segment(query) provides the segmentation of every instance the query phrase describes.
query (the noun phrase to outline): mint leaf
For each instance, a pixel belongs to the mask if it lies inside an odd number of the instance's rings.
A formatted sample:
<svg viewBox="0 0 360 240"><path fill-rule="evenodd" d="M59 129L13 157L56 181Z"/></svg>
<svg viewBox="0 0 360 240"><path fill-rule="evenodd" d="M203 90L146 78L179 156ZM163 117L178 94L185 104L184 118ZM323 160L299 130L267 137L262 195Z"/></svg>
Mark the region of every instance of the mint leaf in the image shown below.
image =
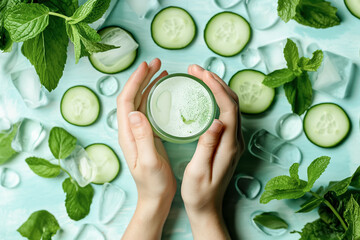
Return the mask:
<svg viewBox="0 0 360 240"><path fill-rule="evenodd" d="M69 156L76 146L77 139L67 132L64 128L55 127L51 129L49 139L49 146L52 153L56 159L64 159Z"/></svg>
<svg viewBox="0 0 360 240"><path fill-rule="evenodd" d="M352 179L351 176L340 181L336 181L330 182L328 187L327 190L328 192L332 191L338 196L339 196L345 193L347 190L351 182Z"/></svg>
<svg viewBox="0 0 360 240"><path fill-rule="evenodd" d="M360 239L360 208L358 202L357 203L352 195L351 196L350 201L347 203L345 212L344 213L344 218L348 225L348 229L345 233L345 239L353 239L357 240Z"/></svg>
<svg viewBox="0 0 360 240"><path fill-rule="evenodd" d="M313 57L310 59L302 57L299 62L298 64L300 68L304 71L317 71L317 69L321 66L323 58L323 53L321 50L317 50L313 53Z"/></svg>
<svg viewBox="0 0 360 240"><path fill-rule="evenodd" d="M74 25L66 24L66 28L67 34L69 37L71 41L74 45L75 61L77 64L81 56L82 46L80 39L80 35L76 26L77 25Z"/></svg>
<svg viewBox="0 0 360 240"><path fill-rule="evenodd" d="M310 191L312 188L317 179L319 178L326 169L328 165L330 162L330 157L324 156L323 156L314 160L309 166L307 170L308 179L308 183L305 189L305 191Z"/></svg>
<svg viewBox="0 0 360 240"><path fill-rule="evenodd" d="M10 52L12 48L13 42L10 37L10 36L9 32L5 29L4 25L5 15L10 8L17 4L21 2L20 0L4 0L0 1L0 50L4 51L5 52Z"/></svg>
<svg viewBox="0 0 360 240"><path fill-rule="evenodd" d="M76 26L79 33L81 37L93 42L99 42L101 41L101 37L100 36L97 32L97 31L93 29L88 25L84 23L79 23L74 26Z"/></svg>
<svg viewBox="0 0 360 240"><path fill-rule="evenodd" d="M82 43L85 47L88 53L89 52L91 54L99 52L103 52L117 48L119 48L118 47L101 43L96 43L88 40L88 39L81 37L81 41Z"/></svg>
<svg viewBox="0 0 360 240"><path fill-rule="evenodd" d="M350 185L356 188L360 188L360 168L359 166L353 175L352 178L351 183Z"/></svg>
<svg viewBox="0 0 360 240"><path fill-rule="evenodd" d="M307 73L306 72L297 77L291 82L285 83L284 88L286 97L287 97L289 103L291 104L293 112L299 115L302 115L310 106L312 102L312 87L311 82Z"/></svg>
<svg viewBox="0 0 360 240"><path fill-rule="evenodd" d="M5 27L10 34L12 40L16 42L21 42L33 38L43 31L48 26L49 22L49 9L45 5L39 4L27 4L23 3L14 6L10 9L9 9L7 14L6 14L4 23Z"/></svg>
<svg viewBox="0 0 360 240"><path fill-rule="evenodd" d="M279 17L285 22L287 22L291 19L296 15L296 8L300 1L301 0L278 0L278 5L277 9Z"/></svg>
<svg viewBox="0 0 360 240"><path fill-rule="evenodd" d="M0 135L0 165L5 163L9 160L17 153L11 146L12 141L15 137L18 130L19 124L19 123L15 124L14 123L12 130L9 132L1 132Z"/></svg>
<svg viewBox="0 0 360 240"><path fill-rule="evenodd" d="M286 190L297 189L299 186L300 180L299 182L295 179L292 178L288 176L282 175L283 176L279 176L275 177L268 181L265 187L265 190Z"/></svg>
<svg viewBox="0 0 360 240"><path fill-rule="evenodd" d="M296 10L296 14L294 18L300 24L316 28L326 28L338 25L340 24L340 19L336 16L337 8L333 7L330 3L323 0L301 0Z"/></svg>
<svg viewBox="0 0 360 240"><path fill-rule="evenodd" d="M312 201L308 202L300 207L302 208L295 212L297 213L304 213L309 212L320 206L320 205L324 200L323 198L319 199L320 198L316 198L312 199Z"/></svg>
<svg viewBox="0 0 360 240"><path fill-rule="evenodd" d="M62 76L66 61L67 55L68 37L67 39L64 21L62 19L54 17L55 18L50 18L49 25L44 31L34 38L29 40L25 41L22 47L22 52L24 56L28 58L34 67L35 67L36 71L40 78L41 84L46 87L47 90L51 91L57 87L59 81Z"/></svg>
<svg viewBox="0 0 360 240"><path fill-rule="evenodd" d="M292 81L295 79L295 75L294 74L291 70L287 69L279 69L281 70L276 70L266 76L262 83L267 86L271 88L275 88L280 86L284 84Z"/></svg>
<svg viewBox="0 0 360 240"><path fill-rule="evenodd" d="M71 17L71 20L68 21L69 24L75 24L80 22L87 18L89 15L91 18L91 13L96 6L97 5L97 1L104 1L102 0L89 0L86 2L77 9Z"/></svg>
<svg viewBox="0 0 360 240"><path fill-rule="evenodd" d="M92 202L93 194L94 196L94 191L91 185L87 185L86 187L80 187L75 181L70 179L71 178L68 178L64 180L63 185L63 189L66 194L66 197L65 204L67 212L70 218L77 221L84 218L86 216L87 216L90 210L90 206Z"/></svg>
<svg viewBox="0 0 360 240"><path fill-rule="evenodd" d="M288 68L293 71L294 71L298 68L297 64L299 60L299 56L298 49L296 45L292 40L288 38L287 41L287 42L283 51L285 59L287 63Z"/></svg>
<svg viewBox="0 0 360 240"><path fill-rule="evenodd" d="M83 20L86 23L91 23L96 21L101 18L109 7L111 0L97 0L93 9L89 15Z"/></svg>
<svg viewBox="0 0 360 240"><path fill-rule="evenodd" d="M288 228L288 224L281 218L275 215L275 213L271 212L264 212L264 213L257 215L253 218L253 222L254 221L256 225L265 227L271 229L286 229Z"/></svg>
<svg viewBox="0 0 360 240"><path fill-rule="evenodd" d="M53 164L46 160L41 158L31 157L30 157L25 160L28 165L33 172L38 175L45 178L53 178L59 175L61 171L61 169L59 165L57 165Z"/></svg>
<svg viewBox="0 0 360 240"><path fill-rule="evenodd" d="M78 0L60 0L62 1L56 0L40 0L39 3L42 3L49 7L50 9L54 9L55 11L70 17L71 16L72 16L78 7Z"/></svg>
<svg viewBox="0 0 360 240"><path fill-rule="evenodd" d="M297 185L300 185L300 181L298 173L299 165L299 163L294 163L290 168L289 170L290 176L295 182L296 180Z"/></svg>
<svg viewBox="0 0 360 240"><path fill-rule="evenodd" d="M267 190L262 194L260 199L260 203L265 204L271 201L272 200L293 199L297 199L305 195L305 192L301 189L292 189L290 190Z"/></svg>
<svg viewBox="0 0 360 240"><path fill-rule="evenodd" d="M54 236L56 233L60 228L60 227L56 219L52 214L45 210L41 210L31 214L31 215L27 220L26 222L22 224L20 228L16 230L22 235L22 236L28 238L30 240L50 240L52 236Z"/></svg>
<svg viewBox="0 0 360 240"><path fill-rule="evenodd" d="M301 236L300 240L338 240L342 239L343 232L340 230L336 230L332 228L329 228L329 225L324 222L320 219L310 223L307 223L302 230L302 232L298 232Z"/></svg>

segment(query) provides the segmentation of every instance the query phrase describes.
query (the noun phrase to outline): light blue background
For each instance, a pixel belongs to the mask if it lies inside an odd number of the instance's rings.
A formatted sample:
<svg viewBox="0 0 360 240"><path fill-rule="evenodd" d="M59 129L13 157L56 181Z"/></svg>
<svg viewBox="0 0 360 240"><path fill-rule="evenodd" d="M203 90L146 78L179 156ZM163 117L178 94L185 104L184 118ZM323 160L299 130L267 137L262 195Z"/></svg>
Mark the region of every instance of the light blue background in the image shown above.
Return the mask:
<svg viewBox="0 0 360 240"><path fill-rule="evenodd" d="M96 71L85 57L75 66L72 47L70 43L68 59L63 77L57 89L49 94L50 103L46 106L35 110L27 109L11 82L9 75L1 75L1 95L5 96L9 104L13 104L16 108L13 118L26 116L41 121L49 131L53 126L61 126L77 137L83 146L97 142L102 142L112 146L121 158L121 171L119 177L113 182L127 192L127 200L117 217L107 225L101 225L98 220L98 205L102 186L94 185L95 193L90 213L85 219L75 222L68 218L64 204L65 195L62 190L61 183L66 176L64 174L54 179L43 179L34 174L23 160L31 154L20 153L11 161L1 166L15 169L21 176L21 184L16 188L11 190L0 188L0 240L22 239L16 230L34 211L45 209L53 213L60 223L62 230L55 239L72 239L81 225L85 223L93 223L105 234L108 240L120 239L134 211L137 197L136 188L117 142L117 133L105 126L106 114L116 107L116 96L108 97L100 96L102 111L99 121L89 127L76 127L64 122L59 111L59 102L64 91L74 85L85 85L95 90L96 82L103 74ZM216 13L222 11L213 1L197 0L161 0L162 7L174 5L187 9L194 18L198 28L198 33L193 43L184 50L169 51L160 48L152 41L149 30L152 17L140 21L124 1L120 0L105 25L118 25L132 32L140 45L139 55L135 63L129 70L116 75L122 87L139 63L158 57L164 62L162 68L170 73L186 72L189 64L203 64L207 57L217 56L207 48L202 36L207 21ZM340 26L322 30L309 28L292 21L286 24L280 20L273 28L263 31L253 30L253 35L249 47L256 48L265 44L288 37L300 38L303 48L315 41L322 49L334 52L350 58L359 66L360 33L360 20L350 15L342 1L331 1L339 10L339 15L342 21ZM322 149L310 143L303 134L293 142L303 151L303 162L300 168L300 176L306 179L306 168L313 159L322 155L332 156L331 164L316 185L326 184L331 180L338 180L350 175L360 163L360 142L359 125L360 95L356 92L360 87L359 70L355 69L357 74L347 99L336 99L324 94L315 92L314 103L329 101L337 103L343 107L349 115L353 126L350 136L345 143L334 149ZM290 230L300 230L304 224L317 218L316 211L305 214L294 214L294 210L299 207L301 200L293 201L274 201L266 205L260 205L258 198L254 200L240 199L236 192L232 181L228 190L224 204L224 214L234 239L299 239L298 235L287 233L283 236L274 238L264 235L251 225L250 216L254 211L277 211L290 225ZM264 128L275 134L275 123L282 114L290 112L290 106L287 102L282 90L277 92L275 106L268 113L250 118L243 117L243 126L248 130L245 134L246 141L255 130ZM179 192L180 184L164 230L163 239L192 239L191 231ZM247 151L240 160L237 172L253 175L259 179L263 185L272 177L282 174L287 174L288 171L251 157ZM191 158L196 144L179 145L166 144L172 162ZM234 73L244 68L238 56L228 58L220 57L227 66L225 78L226 83ZM50 158L51 156L45 141L32 155ZM248 19L244 2L231 9Z"/></svg>

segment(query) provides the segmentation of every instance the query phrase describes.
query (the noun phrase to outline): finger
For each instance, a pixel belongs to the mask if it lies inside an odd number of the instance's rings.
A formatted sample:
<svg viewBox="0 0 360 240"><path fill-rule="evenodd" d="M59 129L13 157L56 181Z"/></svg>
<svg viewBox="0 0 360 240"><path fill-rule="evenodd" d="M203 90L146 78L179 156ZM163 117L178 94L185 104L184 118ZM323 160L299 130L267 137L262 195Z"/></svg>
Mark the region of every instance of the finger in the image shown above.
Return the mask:
<svg viewBox="0 0 360 240"><path fill-rule="evenodd" d="M146 109L147 99L150 92L152 88L156 83L157 82L164 77L168 75L168 73L167 71L163 71L155 80L151 82L149 86L147 87L142 95L141 104L140 102L139 111L146 113Z"/></svg>
<svg viewBox="0 0 360 240"><path fill-rule="evenodd" d="M120 93L125 101L133 103L138 92L149 71L149 67L146 62L142 62L137 69L130 77L126 83L121 93Z"/></svg>
<svg viewBox="0 0 360 240"><path fill-rule="evenodd" d="M237 104L239 102L237 94L225 83L223 79L222 79L216 74L212 72L209 72L212 74L213 78L217 80L224 88L228 93L234 100Z"/></svg>
<svg viewBox="0 0 360 240"><path fill-rule="evenodd" d="M200 136L196 150L193 157L191 161L191 166L199 172L199 174L206 174L211 180L212 170L212 163L214 154L219 144L220 137L223 131L224 127L223 123L216 118L210 127L204 134Z"/></svg>
<svg viewBox="0 0 360 240"><path fill-rule="evenodd" d="M138 154L138 164L144 164L147 166L155 166L152 164L157 164L156 150L154 142L153 132L151 128L150 124L144 114L135 110L134 112L129 113L129 117L128 115L131 130L135 140Z"/></svg>

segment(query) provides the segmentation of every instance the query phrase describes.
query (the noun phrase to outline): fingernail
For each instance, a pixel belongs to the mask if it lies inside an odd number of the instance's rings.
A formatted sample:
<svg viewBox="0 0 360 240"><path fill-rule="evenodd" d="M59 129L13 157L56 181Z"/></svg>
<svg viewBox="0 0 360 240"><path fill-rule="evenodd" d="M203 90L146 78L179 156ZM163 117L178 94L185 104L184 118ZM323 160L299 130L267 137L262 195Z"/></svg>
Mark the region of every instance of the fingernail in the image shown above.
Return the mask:
<svg viewBox="0 0 360 240"><path fill-rule="evenodd" d="M220 120L216 119L215 119L209 129L209 131L214 132L212 133L220 134L222 132L224 124L223 126L223 124Z"/></svg>
<svg viewBox="0 0 360 240"><path fill-rule="evenodd" d="M141 122L141 116L139 112L135 111L131 112L130 112L128 116L130 124L136 126L134 125L139 125Z"/></svg>

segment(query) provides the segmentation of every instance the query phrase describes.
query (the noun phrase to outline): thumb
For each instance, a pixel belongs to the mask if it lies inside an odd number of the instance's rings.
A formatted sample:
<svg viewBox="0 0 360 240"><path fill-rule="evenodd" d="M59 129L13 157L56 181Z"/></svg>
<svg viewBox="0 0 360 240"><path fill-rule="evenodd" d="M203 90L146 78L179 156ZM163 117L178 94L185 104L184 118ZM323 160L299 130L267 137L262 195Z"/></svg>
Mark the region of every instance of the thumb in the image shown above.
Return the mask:
<svg viewBox="0 0 360 240"><path fill-rule="evenodd" d="M135 112L130 112L128 116L129 120L129 124L135 140L137 148L137 151L140 161L144 161L148 160L153 159L153 156L156 156L156 150L154 142L153 132L149 122L144 114L138 111L133 111Z"/></svg>
<svg viewBox="0 0 360 240"><path fill-rule="evenodd" d="M200 136L197 147L195 153L193 157L193 164L198 166L196 166L196 168L201 169L205 169L211 171L211 168L213 156L216 149L219 143L220 137L223 131L224 127L223 123L220 120L216 119L214 121L208 130L201 136Z"/></svg>

